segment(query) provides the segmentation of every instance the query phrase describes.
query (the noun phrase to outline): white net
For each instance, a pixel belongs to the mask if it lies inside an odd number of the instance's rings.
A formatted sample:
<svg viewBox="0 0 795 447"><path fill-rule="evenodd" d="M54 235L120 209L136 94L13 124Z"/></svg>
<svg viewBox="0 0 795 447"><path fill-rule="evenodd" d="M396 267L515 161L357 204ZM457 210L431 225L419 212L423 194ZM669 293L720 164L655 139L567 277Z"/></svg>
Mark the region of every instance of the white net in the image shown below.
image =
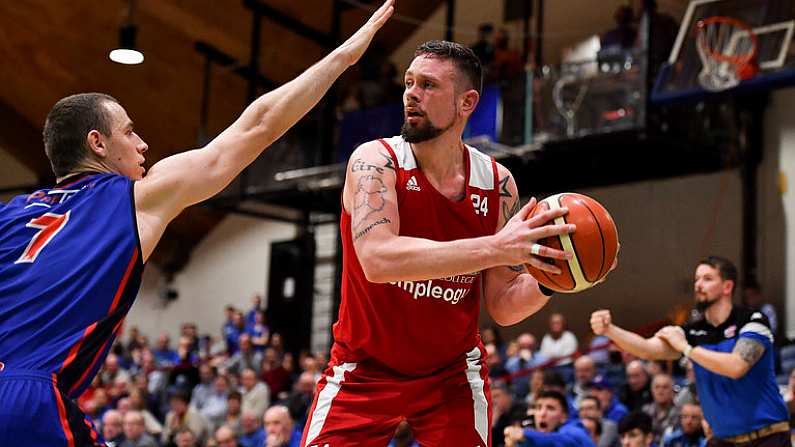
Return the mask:
<svg viewBox="0 0 795 447"><path fill-rule="evenodd" d="M756 52L757 43L753 32L739 20L721 17L713 17L699 22L697 37L697 50L702 63L702 69L698 77L700 85L705 89L711 91L721 91L735 87L744 79L749 72L746 68L753 62Z"/></svg>

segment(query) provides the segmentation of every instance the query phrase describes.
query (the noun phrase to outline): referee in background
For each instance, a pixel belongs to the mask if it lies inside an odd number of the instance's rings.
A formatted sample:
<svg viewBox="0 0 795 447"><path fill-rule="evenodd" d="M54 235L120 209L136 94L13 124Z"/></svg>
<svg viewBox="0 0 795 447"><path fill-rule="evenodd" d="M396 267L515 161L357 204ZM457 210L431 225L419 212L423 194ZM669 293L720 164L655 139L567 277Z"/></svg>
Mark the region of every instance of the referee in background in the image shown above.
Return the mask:
<svg viewBox="0 0 795 447"><path fill-rule="evenodd" d="M761 312L734 306L732 300L737 281L737 269L728 259L710 255L697 265L694 285L696 318L682 327L667 326L648 339L614 325L609 310L598 310L591 315L591 326L596 335L606 335L623 350L645 359L675 359L683 355L692 361L696 377L696 387L705 417L711 426L715 435L707 445L711 447L737 446L750 447L791 446L788 412L775 381L773 337L768 320Z"/></svg>

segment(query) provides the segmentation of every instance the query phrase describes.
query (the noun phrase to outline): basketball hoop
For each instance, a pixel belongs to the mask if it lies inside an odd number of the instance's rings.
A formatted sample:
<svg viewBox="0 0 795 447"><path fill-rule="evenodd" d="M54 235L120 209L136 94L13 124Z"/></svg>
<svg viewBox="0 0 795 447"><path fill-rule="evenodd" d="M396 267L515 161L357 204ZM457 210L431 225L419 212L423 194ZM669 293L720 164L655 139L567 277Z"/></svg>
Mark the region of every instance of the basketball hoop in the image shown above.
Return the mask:
<svg viewBox="0 0 795 447"><path fill-rule="evenodd" d="M698 77L699 82L704 89L711 91L721 91L737 86L741 80L746 80L755 76L759 69L756 61L758 46L758 39L750 25L733 17L719 16L713 16L698 21L696 25L696 45L702 64L702 69Z"/></svg>

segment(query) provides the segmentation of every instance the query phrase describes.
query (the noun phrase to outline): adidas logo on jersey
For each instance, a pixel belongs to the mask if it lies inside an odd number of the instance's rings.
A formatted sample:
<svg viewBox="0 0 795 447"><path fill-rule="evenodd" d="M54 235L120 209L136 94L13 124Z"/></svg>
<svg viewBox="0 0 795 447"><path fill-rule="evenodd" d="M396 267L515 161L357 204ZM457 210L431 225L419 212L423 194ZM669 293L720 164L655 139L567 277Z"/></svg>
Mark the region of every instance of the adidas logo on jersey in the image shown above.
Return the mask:
<svg viewBox="0 0 795 447"><path fill-rule="evenodd" d="M408 181L406 185L406 189L408 190L415 191L421 191L421 189L416 180L415 176L412 176Z"/></svg>

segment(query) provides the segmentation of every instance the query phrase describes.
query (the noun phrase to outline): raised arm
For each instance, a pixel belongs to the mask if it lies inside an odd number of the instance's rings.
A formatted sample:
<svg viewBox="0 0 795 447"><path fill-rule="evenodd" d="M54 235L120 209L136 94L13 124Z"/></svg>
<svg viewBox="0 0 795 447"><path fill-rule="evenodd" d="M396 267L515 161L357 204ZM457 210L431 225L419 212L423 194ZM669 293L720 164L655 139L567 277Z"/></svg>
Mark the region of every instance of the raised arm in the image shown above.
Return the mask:
<svg viewBox="0 0 795 447"><path fill-rule="evenodd" d="M673 360L679 358L680 354L667 342L656 336L647 339L635 333L626 330L612 323L612 317L609 310L598 310L592 314L590 322L592 327L593 332L597 335L602 335L606 336L623 350L643 359L652 359L656 360L669 359Z"/></svg>
<svg viewBox="0 0 795 447"><path fill-rule="evenodd" d="M561 211L548 211L539 219L524 220L534 204L530 203L519 212L500 233L490 236L442 242L419 238L399 236L400 222L395 188L396 174L391 157L379 142L375 141L360 146L350 157L343 194L344 211L351 215L353 241L356 252L368 280L372 282L412 281L438 278L475 272L501 265L515 265L531 261L530 249L534 240L554 234L570 231L569 225L539 225L561 214ZM548 253L554 256L564 257L563 252L555 250Z"/></svg>
<svg viewBox="0 0 795 447"><path fill-rule="evenodd" d="M542 293L538 286L538 282L526 271L523 265L501 266L488 269L484 275L485 297L486 310L495 322L504 326L516 324L538 311L549 301L549 297ZM498 221L498 229L502 229L521 209L521 203L515 180L505 167L498 165L498 172L500 179L500 213ZM530 261L533 266L554 273L560 273L558 269L546 263L539 257L533 256ZM546 255L552 249L542 247L540 255ZM561 209L560 214L565 213L566 209Z"/></svg>
<svg viewBox="0 0 795 447"><path fill-rule="evenodd" d="M316 105L340 74L360 58L376 33L392 14L394 0L387 0L372 16L369 21L340 46L295 79L260 97L247 107L238 119L205 147L175 155L162 160L153 166L146 177L135 184L135 198L139 230L144 259L148 258L168 223L186 207L204 200L218 193L232 181L242 170Z"/></svg>

